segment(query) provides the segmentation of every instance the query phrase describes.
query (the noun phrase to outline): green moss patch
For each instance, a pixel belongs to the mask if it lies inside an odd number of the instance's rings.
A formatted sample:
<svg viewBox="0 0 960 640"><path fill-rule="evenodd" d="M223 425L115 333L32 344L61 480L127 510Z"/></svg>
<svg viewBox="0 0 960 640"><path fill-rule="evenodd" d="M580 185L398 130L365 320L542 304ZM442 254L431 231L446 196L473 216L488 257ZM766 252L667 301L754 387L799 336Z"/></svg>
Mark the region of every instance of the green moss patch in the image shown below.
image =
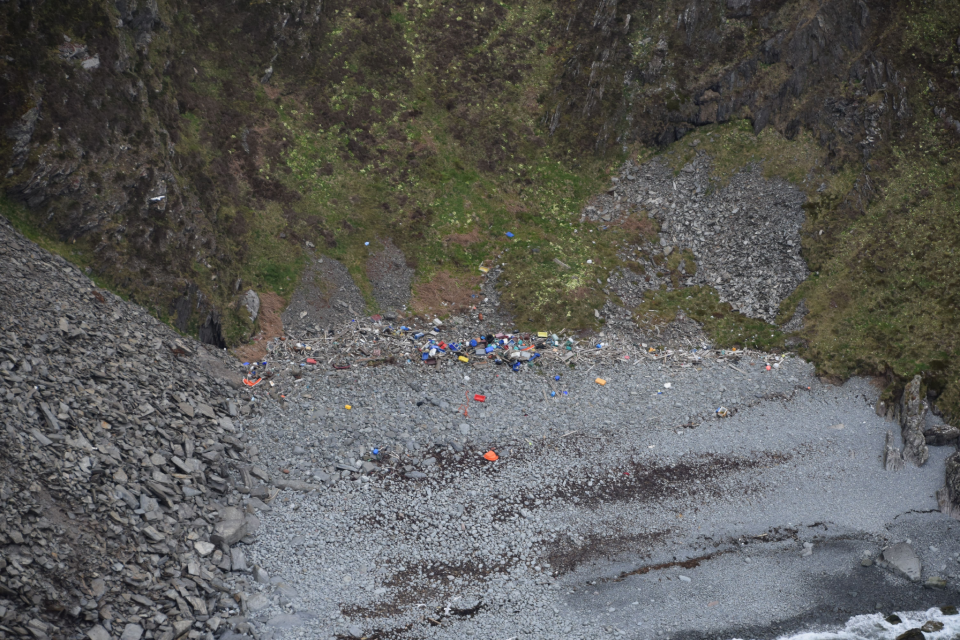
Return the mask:
<svg viewBox="0 0 960 640"><path fill-rule="evenodd" d="M750 318L734 310L729 303L722 302L714 288L695 286L670 291L662 290L647 293L643 302L634 311L634 319L640 326L659 325L675 320L679 311L703 325L703 329L716 348L745 348L772 351L778 351L784 349L784 336L781 331L761 320Z"/></svg>

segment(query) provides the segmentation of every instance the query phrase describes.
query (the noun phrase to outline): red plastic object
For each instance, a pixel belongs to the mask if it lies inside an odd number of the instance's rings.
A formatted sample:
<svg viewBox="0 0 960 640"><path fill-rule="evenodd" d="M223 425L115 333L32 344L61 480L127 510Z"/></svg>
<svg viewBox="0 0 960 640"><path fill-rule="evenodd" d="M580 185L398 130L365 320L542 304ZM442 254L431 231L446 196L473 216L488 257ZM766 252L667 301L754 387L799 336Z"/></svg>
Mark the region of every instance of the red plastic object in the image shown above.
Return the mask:
<svg viewBox="0 0 960 640"><path fill-rule="evenodd" d="M476 394L475 394L473 399L478 402L485 402L486 398L484 395Z"/></svg>
<svg viewBox="0 0 960 640"><path fill-rule="evenodd" d="M311 358L307 358L306 360L306 364L312 365L316 365L317 363L317 361L315 359Z"/></svg>

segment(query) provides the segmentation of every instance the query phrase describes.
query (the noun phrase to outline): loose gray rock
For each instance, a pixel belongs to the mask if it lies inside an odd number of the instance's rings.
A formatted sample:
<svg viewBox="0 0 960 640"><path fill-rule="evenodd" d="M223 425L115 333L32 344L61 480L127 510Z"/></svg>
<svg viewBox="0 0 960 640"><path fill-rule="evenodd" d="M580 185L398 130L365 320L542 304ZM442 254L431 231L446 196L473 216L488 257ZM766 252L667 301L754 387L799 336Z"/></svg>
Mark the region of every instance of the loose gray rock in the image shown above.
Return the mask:
<svg viewBox="0 0 960 640"><path fill-rule="evenodd" d="M899 543L883 550L877 563L879 565L914 582L919 581L921 576L921 563L920 559L912 547L906 543Z"/></svg>
<svg viewBox="0 0 960 640"><path fill-rule="evenodd" d="M98 624L91 628L87 633L87 637L91 640L112 640L110 635L103 626Z"/></svg>
<svg viewBox="0 0 960 640"><path fill-rule="evenodd" d="M231 570L235 572L247 572L249 569L246 563L246 557L243 551L237 547L235 547L230 549L231 561Z"/></svg>
<svg viewBox="0 0 960 640"><path fill-rule="evenodd" d="M779 305L809 274L800 252L800 229L805 217L802 206L806 200L804 193L784 180L765 180L758 164L748 166L731 178L728 184L716 189L712 177L712 160L701 151L697 155L678 175L663 160L655 159L639 167L629 160L621 167L620 176L608 192L593 199L583 211L580 219L616 223L632 215L646 216L660 223L659 239L651 241L641 239L638 244L623 248L621 256L640 267L635 269L619 269L610 276L608 288L620 298L626 311L638 304L646 291L679 286L705 285L716 289L721 299L748 316L773 322L779 311ZM685 265L678 284L661 269L661 259L688 250L696 262L696 270L687 274ZM604 308L604 316L623 315L613 304Z"/></svg>
<svg viewBox="0 0 960 640"><path fill-rule="evenodd" d="M210 597L213 590L234 593L241 591L221 569L224 554L207 537L207 524L231 518L242 523L233 505L240 504L240 470L250 465L245 435L234 437L238 427L226 421L230 405L239 417L241 366L226 354L181 336L143 310L96 286L73 265L26 240L0 215L0 442L5 464L18 471L0 481L0 544L5 546L0 563L4 586L0 598L0 626L40 638L64 636L66 626L83 625L89 639L143 638L149 625L157 638L187 633L195 617L205 616L219 631L222 610L236 604ZM157 599L174 589L181 613L190 613L191 621L168 621ZM37 612L30 603L40 593L64 605L61 614ZM141 553L137 560L111 550L119 541ZM43 519L29 514L38 495L46 495ZM221 527L221 543L244 535ZM44 548L51 554L42 561L27 550ZM9 545L23 545L22 557L8 555ZM165 193L162 178L149 193Z"/></svg>
<svg viewBox="0 0 960 640"><path fill-rule="evenodd" d="M225 544L230 547L240 541L246 534L246 524L244 512L235 507L226 507L221 514L221 520L215 525L213 533L210 540L216 544Z"/></svg>
<svg viewBox="0 0 960 640"><path fill-rule="evenodd" d="M249 610L253 612L257 612L266 608L271 605L271 600L269 595L265 593L259 593L252 596L246 600L246 605Z"/></svg>
<svg viewBox="0 0 960 640"><path fill-rule="evenodd" d="M128 623L125 627L120 639L121 640L140 640L143 634L143 628L139 625L131 623Z"/></svg>

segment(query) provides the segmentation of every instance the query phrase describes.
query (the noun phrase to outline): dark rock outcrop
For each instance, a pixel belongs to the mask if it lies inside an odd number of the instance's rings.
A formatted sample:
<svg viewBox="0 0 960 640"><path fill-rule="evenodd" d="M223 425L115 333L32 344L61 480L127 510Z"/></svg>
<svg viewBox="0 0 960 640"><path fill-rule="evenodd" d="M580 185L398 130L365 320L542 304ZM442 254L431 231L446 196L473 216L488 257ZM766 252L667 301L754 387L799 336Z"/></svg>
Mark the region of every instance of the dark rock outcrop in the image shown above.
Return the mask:
<svg viewBox="0 0 960 640"><path fill-rule="evenodd" d="M956 427L946 424L941 424L924 428L923 432L925 439L927 445L936 446L943 446L956 444L960 435L960 430Z"/></svg>
<svg viewBox="0 0 960 640"><path fill-rule="evenodd" d="M903 455L906 460L918 466L922 466L927 460L929 456L924 430L924 424L928 409L927 401L921 392L922 380L918 374L905 388L903 394L900 405L900 417L901 431L904 444Z"/></svg>
<svg viewBox="0 0 960 640"><path fill-rule="evenodd" d="M937 496L941 512L954 518L960 520L960 450L949 457L945 464L945 486L938 491Z"/></svg>

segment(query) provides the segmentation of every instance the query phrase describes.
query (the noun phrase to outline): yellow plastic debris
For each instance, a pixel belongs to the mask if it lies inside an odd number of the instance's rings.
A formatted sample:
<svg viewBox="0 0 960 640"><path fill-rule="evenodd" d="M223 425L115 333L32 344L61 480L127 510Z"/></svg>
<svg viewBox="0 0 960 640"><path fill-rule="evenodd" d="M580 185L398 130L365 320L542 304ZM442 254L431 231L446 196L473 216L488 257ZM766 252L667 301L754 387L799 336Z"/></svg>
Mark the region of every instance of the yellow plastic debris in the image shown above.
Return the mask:
<svg viewBox="0 0 960 640"><path fill-rule="evenodd" d="M480 265L479 269L481 272L485 274L489 272L489 268L481 266Z"/></svg>
<svg viewBox="0 0 960 640"><path fill-rule="evenodd" d="M348 404L349 405L345 405L345 409L347 410L351 410L352 408L352 406Z"/></svg>
<svg viewBox="0 0 960 640"><path fill-rule="evenodd" d="M463 356L458 356L458 360L462 362L469 362L469 360L467 357Z"/></svg>
<svg viewBox="0 0 960 640"><path fill-rule="evenodd" d="M595 382L600 385L603 386L606 384L606 380L603 379L598 377L598 378L595 379Z"/></svg>
<svg viewBox="0 0 960 640"><path fill-rule="evenodd" d="M544 338L549 336L548 332L542 331L537 333L538 337Z"/></svg>

